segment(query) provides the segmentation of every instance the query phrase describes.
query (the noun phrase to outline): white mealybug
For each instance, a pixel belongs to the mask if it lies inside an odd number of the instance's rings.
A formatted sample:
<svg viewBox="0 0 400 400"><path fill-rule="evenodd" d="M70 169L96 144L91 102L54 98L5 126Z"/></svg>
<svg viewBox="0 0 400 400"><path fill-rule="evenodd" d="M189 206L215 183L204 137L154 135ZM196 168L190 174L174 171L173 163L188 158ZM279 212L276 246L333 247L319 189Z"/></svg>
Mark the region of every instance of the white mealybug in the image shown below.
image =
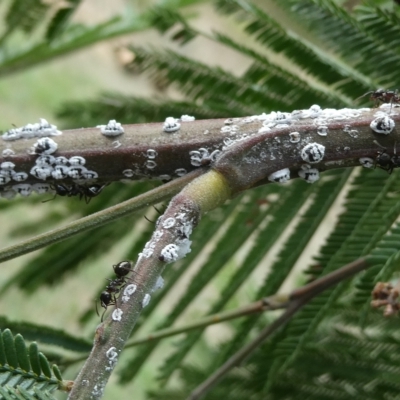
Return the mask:
<svg viewBox="0 0 400 400"><path fill-rule="evenodd" d="M167 133L170 133L178 131L180 128L180 123L178 123L178 120L172 117L167 117L163 125L163 131Z"/></svg>
<svg viewBox="0 0 400 400"><path fill-rule="evenodd" d="M12 189L20 194L20 195L25 197L30 195L32 191L32 185L28 184L18 184L12 186Z"/></svg>
<svg viewBox="0 0 400 400"><path fill-rule="evenodd" d="M168 263L174 262L174 261L178 260L179 256L178 252L179 250L178 246L175 244L167 244L161 251L161 253L159 257L159 260Z"/></svg>
<svg viewBox="0 0 400 400"><path fill-rule="evenodd" d="M52 175L53 169L52 167L46 166L40 166L36 165L30 170L30 174L34 176L38 179L45 180Z"/></svg>
<svg viewBox="0 0 400 400"><path fill-rule="evenodd" d="M15 164L11 162L3 162L0 164L0 168L4 170L13 170L15 168Z"/></svg>
<svg viewBox="0 0 400 400"><path fill-rule="evenodd" d="M2 175L7 176L11 178L15 175L15 171L12 169L1 169L0 172Z"/></svg>
<svg viewBox="0 0 400 400"><path fill-rule="evenodd" d="M300 133L298 132L291 132L290 134L289 132L290 142L292 143L296 143L300 142Z"/></svg>
<svg viewBox="0 0 400 400"><path fill-rule="evenodd" d="M29 123L20 129L20 137L23 138L30 138L35 137L37 132L39 128L39 124L31 124Z"/></svg>
<svg viewBox="0 0 400 400"><path fill-rule="evenodd" d="M53 164L54 163L58 165L68 165L69 161L68 158L67 158L63 156L58 156L60 157L55 157L54 160ZM49 156L47 157L51 157L53 156Z"/></svg>
<svg viewBox="0 0 400 400"><path fill-rule="evenodd" d="M49 123L46 119L42 118L40 118L40 123L38 124L38 128L36 134L36 136L57 136L62 134L62 132L57 130L56 126Z"/></svg>
<svg viewBox="0 0 400 400"><path fill-rule="evenodd" d="M290 178L290 171L288 168L284 168L284 169L277 171L273 173L268 176L268 180L272 182L283 183L287 182Z"/></svg>
<svg viewBox="0 0 400 400"><path fill-rule="evenodd" d="M15 155L15 152L11 149L4 149L2 152L2 156L5 157L10 157Z"/></svg>
<svg viewBox="0 0 400 400"><path fill-rule="evenodd" d="M320 162L323 158L325 153L325 146L322 145L314 142L315 143L310 143L305 146L301 151L301 157L305 162L310 163L316 163Z"/></svg>
<svg viewBox="0 0 400 400"><path fill-rule="evenodd" d="M13 199L16 195L17 194L16 191L12 190L8 190L0 192L0 195L1 197L6 199L9 200Z"/></svg>
<svg viewBox="0 0 400 400"><path fill-rule="evenodd" d="M63 179L69 176L68 173L70 168L68 166L62 165L56 165L51 173L51 174L53 178L59 180L59 179Z"/></svg>
<svg viewBox="0 0 400 400"><path fill-rule="evenodd" d="M11 179L10 177L0 173L0 185L4 185L8 183Z"/></svg>
<svg viewBox="0 0 400 400"><path fill-rule="evenodd" d="M2 139L6 141L10 141L20 139L21 137L21 128L14 128L7 131L2 135Z"/></svg>
<svg viewBox="0 0 400 400"><path fill-rule="evenodd" d="M82 171L82 175L81 178L87 180L93 179L97 179L98 177L98 173L94 171L86 170L88 171Z"/></svg>
<svg viewBox="0 0 400 400"><path fill-rule="evenodd" d="M26 180L28 178L28 174L24 172L16 172L12 177L12 179L18 182L22 182Z"/></svg>
<svg viewBox="0 0 400 400"><path fill-rule="evenodd" d="M116 120L110 120L107 125L99 125L96 127L101 129L100 130L103 135L111 137L118 136L124 133L124 129L120 123L116 122Z"/></svg>
<svg viewBox="0 0 400 400"><path fill-rule="evenodd" d="M50 138L46 137L38 139L38 140L34 145L34 152L37 154L44 154L48 155L53 153L57 151L58 145L55 141Z"/></svg>
<svg viewBox="0 0 400 400"><path fill-rule="evenodd" d="M394 128L395 127L395 123L393 119L386 115L385 116L381 116L374 119L370 124L371 129L375 132L380 134L384 134L386 135L390 133Z"/></svg>
<svg viewBox="0 0 400 400"><path fill-rule="evenodd" d="M131 169L127 169L122 172L125 177L130 178L134 176L134 171Z"/></svg>
<svg viewBox="0 0 400 400"><path fill-rule="evenodd" d="M79 166L73 166L72 168L71 166L68 172L68 176L73 179L80 179L82 175L83 172L87 172L87 168Z"/></svg>
<svg viewBox="0 0 400 400"><path fill-rule="evenodd" d="M155 161L151 160L147 160L145 163L145 167L148 169L154 169L157 165L157 163Z"/></svg>
<svg viewBox="0 0 400 400"><path fill-rule="evenodd" d="M164 220L162 224L163 228L167 229L171 228L175 225L176 221L175 218L170 217L165 220Z"/></svg>
<svg viewBox="0 0 400 400"><path fill-rule="evenodd" d="M190 122L195 120L195 117L193 116L186 115L182 115L180 119L183 122Z"/></svg>
<svg viewBox="0 0 400 400"><path fill-rule="evenodd" d="M151 295L149 294L145 294L145 295L142 301L142 306L143 308L147 306L149 303L151 299Z"/></svg>
<svg viewBox="0 0 400 400"><path fill-rule="evenodd" d="M321 136L327 136L328 130L328 126L324 125L319 125L317 128L317 134Z"/></svg>
<svg viewBox="0 0 400 400"><path fill-rule="evenodd" d="M298 175L309 183L313 183L319 180L319 173L318 169L314 168L311 168L307 169L302 169L298 171Z"/></svg>
<svg viewBox="0 0 400 400"><path fill-rule="evenodd" d="M56 159L54 156L48 155L42 155L37 158L35 162L37 166L51 166L56 163ZM57 159L60 158L62 157L57 157Z"/></svg>
<svg viewBox="0 0 400 400"><path fill-rule="evenodd" d="M151 159L155 159L156 158L158 154L156 150L152 149L148 149L146 153L147 157L147 158Z"/></svg>
<svg viewBox="0 0 400 400"><path fill-rule="evenodd" d="M136 290L137 289L137 285L133 284L128 284L124 289L122 298L122 302L125 303L129 301L130 297Z"/></svg>
<svg viewBox="0 0 400 400"><path fill-rule="evenodd" d="M106 353L107 358L111 360L115 360L118 356L118 354L115 347L111 347Z"/></svg>
<svg viewBox="0 0 400 400"><path fill-rule="evenodd" d="M187 174L187 173L186 169L182 168L179 168L175 170L175 174L178 176L183 176Z"/></svg>
<svg viewBox="0 0 400 400"><path fill-rule="evenodd" d="M69 159L68 161L71 166L81 166L85 165L86 161L83 157L79 156L74 156L70 158Z"/></svg>
<svg viewBox="0 0 400 400"><path fill-rule="evenodd" d="M200 151L190 151L189 154L191 158L191 165L196 166L201 166L201 161L202 157Z"/></svg>
<svg viewBox="0 0 400 400"><path fill-rule="evenodd" d="M373 168L375 164L374 160L372 158L366 157L361 157L359 160L361 165L366 168Z"/></svg>
<svg viewBox="0 0 400 400"><path fill-rule="evenodd" d="M54 190L51 189L51 187L49 184L41 183L37 183L32 185L32 190L39 194L42 194L47 193Z"/></svg>
<svg viewBox="0 0 400 400"><path fill-rule="evenodd" d="M151 292L153 292L159 289L163 288L164 284L164 280L162 276L160 275L157 279L156 283L155 284L151 290Z"/></svg>
<svg viewBox="0 0 400 400"><path fill-rule="evenodd" d="M112 315L112 319L115 321L121 321L123 313L123 311L121 309L117 308L113 311Z"/></svg>

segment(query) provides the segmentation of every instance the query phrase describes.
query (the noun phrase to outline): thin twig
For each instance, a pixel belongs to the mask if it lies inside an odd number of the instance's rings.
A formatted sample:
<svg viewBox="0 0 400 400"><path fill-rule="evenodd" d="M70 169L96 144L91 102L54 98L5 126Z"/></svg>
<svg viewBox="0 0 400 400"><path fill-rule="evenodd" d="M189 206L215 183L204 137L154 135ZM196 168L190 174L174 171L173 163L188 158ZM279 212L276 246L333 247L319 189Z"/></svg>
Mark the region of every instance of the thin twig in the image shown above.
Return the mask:
<svg viewBox="0 0 400 400"><path fill-rule="evenodd" d="M285 325L295 313L312 299L325 290L345 279L350 277L359 272L369 267L365 259L361 258L315 281L308 284L301 288L294 290L290 296L290 302L285 312L277 319L268 326L264 328L256 338L236 353L229 359L213 374L194 390L192 392L186 400L196 400L200 399L227 375L229 371L242 362L270 336L278 329Z"/></svg>
<svg viewBox="0 0 400 400"><path fill-rule="evenodd" d="M15 245L5 248L0 251L0 263L47 246L51 244L57 243L77 234L96 228L120 218L124 217L153 204L156 204L169 198L178 192L191 181L205 172L205 169L199 169L140 195L111 207L101 211L72 222L60 228L55 229L27 240L21 242Z"/></svg>

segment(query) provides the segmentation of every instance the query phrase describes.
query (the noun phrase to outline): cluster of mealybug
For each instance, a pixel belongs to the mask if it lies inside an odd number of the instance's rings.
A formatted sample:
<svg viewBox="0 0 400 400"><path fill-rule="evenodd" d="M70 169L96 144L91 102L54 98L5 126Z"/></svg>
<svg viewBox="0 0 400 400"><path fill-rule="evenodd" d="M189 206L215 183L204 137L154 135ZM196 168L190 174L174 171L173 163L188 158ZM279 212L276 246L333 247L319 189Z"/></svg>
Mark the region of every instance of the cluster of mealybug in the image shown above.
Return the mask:
<svg viewBox="0 0 400 400"><path fill-rule="evenodd" d="M118 136L124 133L124 129L120 123L119 123L115 120L110 120L107 125L99 125L96 127L101 129L100 130L103 135L111 137Z"/></svg>
<svg viewBox="0 0 400 400"><path fill-rule="evenodd" d="M52 136L57 136L62 134L62 132L57 130L57 127L48 123L46 119L40 118L40 122L33 124L28 124L22 127L18 128L14 128L7 131L2 135L3 140L10 141L25 138L41 137Z"/></svg>
<svg viewBox="0 0 400 400"><path fill-rule="evenodd" d="M210 164L212 162L216 161L221 152L220 150L215 150L210 154L208 150L205 148L199 148L198 150L194 150L189 152L189 154L191 158L191 165L196 166L202 166Z"/></svg>
<svg viewBox="0 0 400 400"><path fill-rule="evenodd" d="M109 280L109 284L107 285L105 289L100 295L100 300L101 306L105 309L101 317L101 321L103 322L103 318L108 306L116 305L118 297L117 297L126 285L127 283L127 277L128 273L132 271L132 263L129 261L123 261L113 266L114 273L117 277L113 280ZM97 308L97 302L96 304L96 311L99 316Z"/></svg>
<svg viewBox="0 0 400 400"><path fill-rule="evenodd" d="M49 155L42 155L36 159L35 164L36 164L29 172L38 179L45 180L48 178L57 180L69 178L76 180L81 180L85 181L89 180L98 179L98 174L94 171L88 170L84 165L87 161L82 157L78 156L74 156L68 159L62 156L56 157Z"/></svg>

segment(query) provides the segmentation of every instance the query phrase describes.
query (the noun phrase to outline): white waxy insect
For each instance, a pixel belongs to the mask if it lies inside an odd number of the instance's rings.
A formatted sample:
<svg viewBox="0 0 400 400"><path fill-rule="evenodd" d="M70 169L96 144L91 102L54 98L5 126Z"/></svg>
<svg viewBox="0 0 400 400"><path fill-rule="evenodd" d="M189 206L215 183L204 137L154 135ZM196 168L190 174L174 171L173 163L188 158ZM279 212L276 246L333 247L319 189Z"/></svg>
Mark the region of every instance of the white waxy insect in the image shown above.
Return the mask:
<svg viewBox="0 0 400 400"><path fill-rule="evenodd" d="M163 131L167 133L171 133L175 132L179 130L181 125L178 122L178 120L172 117L167 117L163 125Z"/></svg>
<svg viewBox="0 0 400 400"><path fill-rule="evenodd" d="M186 115L182 115L180 119L183 122L188 122L195 121L195 117L193 116Z"/></svg>
<svg viewBox="0 0 400 400"><path fill-rule="evenodd" d="M361 165L366 168L373 168L375 164L374 160L372 158L366 157L361 157L359 160Z"/></svg>
<svg viewBox="0 0 400 400"><path fill-rule="evenodd" d="M268 176L268 180L272 182L283 183L288 182L286 181L290 180L290 171L288 168L284 168L284 169L277 171L273 173Z"/></svg>
<svg viewBox="0 0 400 400"><path fill-rule="evenodd" d="M71 166L81 166L85 165L86 161L83 157L79 156L74 156L70 158L69 159L68 161Z"/></svg>
<svg viewBox="0 0 400 400"><path fill-rule="evenodd" d="M16 196L17 192L11 189L12 190L8 190L1 192L0 193L1 197L6 199L9 200L13 199Z"/></svg>
<svg viewBox="0 0 400 400"><path fill-rule="evenodd" d="M0 168L3 170L13 170L15 168L15 164L11 162L10 162L6 161L8 162L3 162L0 164Z"/></svg>
<svg viewBox="0 0 400 400"><path fill-rule="evenodd" d="M151 160L147 160L145 163L145 167L148 169L152 169L156 168L157 164L155 161Z"/></svg>
<svg viewBox="0 0 400 400"><path fill-rule="evenodd" d="M56 165L51 173L51 174L53 178L58 180L60 179L64 179L70 175L68 175L70 167L63 165Z"/></svg>
<svg viewBox="0 0 400 400"><path fill-rule="evenodd" d="M55 141L50 138L46 137L38 139L38 140L34 145L34 152L37 154L43 154L48 155L53 153L57 151L58 145Z"/></svg>
<svg viewBox="0 0 400 400"><path fill-rule="evenodd" d="M325 146L322 145L317 143L308 143L301 151L301 157L305 162L310 163L316 163L320 162L323 158L325 153Z"/></svg>
<svg viewBox="0 0 400 400"><path fill-rule="evenodd" d="M143 308L147 306L150 302L151 298L151 295L149 294L145 294L145 295L142 301L142 306Z"/></svg>
<svg viewBox="0 0 400 400"><path fill-rule="evenodd" d="M122 172L124 176L128 178L132 178L134 175L134 171L131 169L127 169Z"/></svg>
<svg viewBox="0 0 400 400"><path fill-rule="evenodd" d="M4 185L8 183L9 181L10 183L11 178L8 176L1 173L0 174L0 185Z"/></svg>
<svg viewBox="0 0 400 400"><path fill-rule="evenodd" d="M164 284L164 280L162 276L160 275L157 279L157 280L151 291L153 292L162 288L163 288Z"/></svg>
<svg viewBox="0 0 400 400"><path fill-rule="evenodd" d="M151 159L155 159L156 158L158 154L156 150L152 149L148 149L146 153L147 157L147 158Z"/></svg>
<svg viewBox="0 0 400 400"><path fill-rule="evenodd" d="M384 134L386 135L390 133L391 133L395 126L395 123L393 119L386 115L382 116L380 116L374 119L370 124L371 129L375 132L380 134Z"/></svg>
<svg viewBox="0 0 400 400"><path fill-rule="evenodd" d="M96 127L100 128L101 133L106 136L111 137L118 136L124 133L124 129L120 123L119 123L115 120L110 120L107 125L99 125Z"/></svg>
<svg viewBox="0 0 400 400"><path fill-rule="evenodd" d="M189 153L191 161L191 165L196 166L201 166L201 162L202 158L200 151L190 151Z"/></svg>
<svg viewBox="0 0 400 400"><path fill-rule="evenodd" d="M94 171L87 170L82 172L82 179L88 180L93 179L97 179L98 177L98 173Z"/></svg>
<svg viewBox="0 0 400 400"><path fill-rule="evenodd" d="M11 149L4 149L2 152L2 156L5 157L10 157L15 155L15 152Z"/></svg>
<svg viewBox="0 0 400 400"><path fill-rule="evenodd" d="M290 142L292 143L296 143L300 142L300 133L298 132L291 132L290 134L289 132Z"/></svg>
<svg viewBox="0 0 400 400"><path fill-rule="evenodd" d="M57 136L62 134L62 132L58 130L57 131L57 126L50 124L46 119L42 118L40 118L40 123L35 125L38 125L36 133L36 136Z"/></svg>
<svg viewBox="0 0 400 400"><path fill-rule="evenodd" d="M14 128L7 131L2 135L2 139L6 141L10 141L20 139L21 137L21 128Z"/></svg>
<svg viewBox="0 0 400 400"><path fill-rule="evenodd" d="M12 177L12 179L18 182L22 182L26 180L28 178L28 174L24 172L16 172Z"/></svg>
<svg viewBox="0 0 400 400"><path fill-rule="evenodd" d="M18 184L12 186L12 189L20 194L20 195L25 197L30 195L32 191L32 185L28 184Z"/></svg>
<svg viewBox="0 0 400 400"><path fill-rule="evenodd" d="M328 126L324 125L319 125L317 128L317 134L321 136L327 136L328 132Z"/></svg>
<svg viewBox="0 0 400 400"><path fill-rule="evenodd" d="M311 168L307 169L302 169L298 171L298 176L305 180L309 183L313 183L319 180L319 173L318 169L314 168Z"/></svg>
<svg viewBox="0 0 400 400"><path fill-rule="evenodd" d="M52 187L48 184L42 183L37 183L32 185L32 190L39 194L42 194L47 193L53 191L51 188Z"/></svg>
<svg viewBox="0 0 400 400"><path fill-rule="evenodd" d="M73 179L80 179L82 176L83 172L87 172L87 168L79 166L72 166L74 167L70 167L68 172L68 176Z"/></svg>
<svg viewBox="0 0 400 400"><path fill-rule="evenodd" d="M176 261L179 257L179 252L178 254L179 249L177 245L175 244L167 244L161 251L161 253L159 257L160 261L165 261L163 262L170 263Z"/></svg>
<svg viewBox="0 0 400 400"><path fill-rule="evenodd" d="M34 176L38 179L45 180L52 175L53 169L52 167L44 166L39 166L35 165L30 171L30 174Z"/></svg>
<svg viewBox="0 0 400 400"><path fill-rule="evenodd" d="M186 169L182 168L179 168L175 170L175 174L178 176L183 176L187 174L187 173Z"/></svg>
<svg viewBox="0 0 400 400"><path fill-rule="evenodd" d="M42 155L37 158L35 162L37 166L51 166L55 164L56 163L56 159L54 156L48 155Z"/></svg>
<svg viewBox="0 0 400 400"><path fill-rule="evenodd" d="M170 217L165 220L164 220L162 224L163 228L168 229L172 228L175 224L176 222L175 218Z"/></svg>
<svg viewBox="0 0 400 400"><path fill-rule="evenodd" d="M28 124L26 125L20 129L20 137L23 138L30 138L35 137L39 128L39 124Z"/></svg>
<svg viewBox="0 0 400 400"><path fill-rule="evenodd" d="M117 308L113 311L112 315L112 319L115 321L119 321L117 322L121 321L123 313L123 311L121 309Z"/></svg>
<svg viewBox="0 0 400 400"><path fill-rule="evenodd" d="M59 156L54 158L54 162L52 162L58 165L68 165L69 163L69 162L68 158L67 158L63 156ZM53 156L49 156L47 157L51 157Z"/></svg>

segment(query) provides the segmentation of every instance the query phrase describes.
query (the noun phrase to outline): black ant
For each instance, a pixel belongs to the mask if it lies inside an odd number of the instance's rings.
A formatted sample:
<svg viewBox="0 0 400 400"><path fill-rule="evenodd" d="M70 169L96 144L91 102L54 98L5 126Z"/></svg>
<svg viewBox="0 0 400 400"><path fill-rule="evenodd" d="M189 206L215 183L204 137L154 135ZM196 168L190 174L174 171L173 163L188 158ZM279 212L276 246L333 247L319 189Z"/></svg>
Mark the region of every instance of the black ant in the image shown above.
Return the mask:
<svg viewBox="0 0 400 400"><path fill-rule="evenodd" d="M399 168L400 166L400 157L396 153L396 143L394 146L394 154L395 155L391 156L387 153L387 149L383 146L379 144L375 139L374 143L378 145L379 147L383 149L383 151L378 151L378 154L375 160L375 167L377 166L391 174L395 168Z"/></svg>
<svg viewBox="0 0 400 400"><path fill-rule="evenodd" d="M46 202L54 199L57 195L70 197L75 196L79 196L80 201L84 197L86 204L88 204L92 198L100 194L104 188L108 183L101 185L94 184L90 186L86 186L75 184L75 183L70 186L63 184L57 184L51 184L51 188L56 192L55 196L51 199L42 202Z"/></svg>
<svg viewBox="0 0 400 400"><path fill-rule="evenodd" d="M376 106L383 103L388 103L392 104L393 103L397 104L400 103L400 97L397 89L393 91L394 90L386 90L381 88L374 91L372 91L368 92L361 96L356 99L357 100L367 95L370 95L370 100L375 102L375 106Z"/></svg>
<svg viewBox="0 0 400 400"><path fill-rule="evenodd" d="M131 267L132 267L132 263L129 261L123 261L113 266L114 272L118 277L112 280L108 279L109 283L106 287L104 291L100 295L100 302L101 306L105 309L101 317L101 322L103 322L103 318L108 306L116 305L117 299L116 295L126 286L127 282L126 276L129 272L133 271ZM97 307L97 302L96 304L96 309L97 315L99 315Z"/></svg>

